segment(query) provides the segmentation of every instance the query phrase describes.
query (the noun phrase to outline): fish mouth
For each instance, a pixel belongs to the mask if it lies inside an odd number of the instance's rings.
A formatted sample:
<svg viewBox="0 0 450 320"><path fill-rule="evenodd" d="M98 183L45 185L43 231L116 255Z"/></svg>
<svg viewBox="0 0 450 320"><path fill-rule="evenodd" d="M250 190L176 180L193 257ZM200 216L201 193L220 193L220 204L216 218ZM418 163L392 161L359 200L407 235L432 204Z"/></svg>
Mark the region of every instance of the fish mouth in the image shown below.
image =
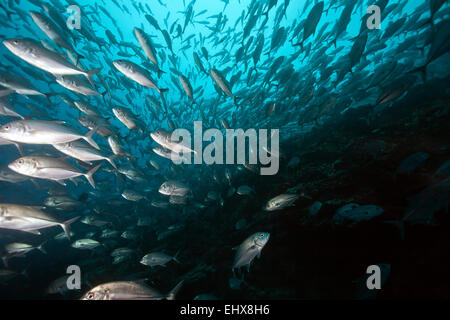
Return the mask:
<svg viewBox="0 0 450 320"><path fill-rule="evenodd" d="M39 18L38 14L36 12L32 11L29 12L31 17L34 19L35 19Z"/></svg>
<svg viewBox="0 0 450 320"><path fill-rule="evenodd" d="M7 47L11 52L13 49L12 40L10 40L6 39L8 40L3 40L3 42L2 42L6 48Z"/></svg>
<svg viewBox="0 0 450 320"><path fill-rule="evenodd" d="M154 133L150 133L151 138L156 141L158 139L158 135Z"/></svg>
<svg viewBox="0 0 450 320"><path fill-rule="evenodd" d="M87 293L80 298L80 300L86 300L84 301L89 300L93 300L88 298L88 297L90 293L89 292Z"/></svg>
<svg viewBox="0 0 450 320"><path fill-rule="evenodd" d="M18 168L16 164L14 162L8 165L9 170L10 169L14 171L17 171Z"/></svg>
<svg viewBox="0 0 450 320"><path fill-rule="evenodd" d="M261 248L263 248L268 241L270 237L270 234L265 234L265 236L263 240L258 240L260 239L255 240L255 245Z"/></svg>
<svg viewBox="0 0 450 320"><path fill-rule="evenodd" d="M266 243L264 243L260 241L256 241L255 244L256 247L263 248L265 244Z"/></svg>

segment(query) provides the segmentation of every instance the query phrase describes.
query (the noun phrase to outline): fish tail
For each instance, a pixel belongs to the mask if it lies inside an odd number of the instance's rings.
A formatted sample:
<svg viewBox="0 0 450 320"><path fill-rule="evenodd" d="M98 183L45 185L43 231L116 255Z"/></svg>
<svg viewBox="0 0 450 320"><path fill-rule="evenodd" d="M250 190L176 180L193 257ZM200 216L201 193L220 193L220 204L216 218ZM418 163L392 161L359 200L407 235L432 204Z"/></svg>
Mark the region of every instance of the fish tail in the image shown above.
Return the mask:
<svg viewBox="0 0 450 320"><path fill-rule="evenodd" d="M29 266L28 266L21 272L19 273L24 277L28 279L30 279L30 276L27 269L28 269Z"/></svg>
<svg viewBox="0 0 450 320"><path fill-rule="evenodd" d="M90 131L84 136L83 135L83 139L87 142L92 146L98 150L100 150L99 146L98 145L92 138L92 137L96 132L98 129L98 127L95 127L94 129Z"/></svg>
<svg viewBox="0 0 450 320"><path fill-rule="evenodd" d="M93 81L93 75L96 74L101 71L102 68L95 68L97 69L93 69L88 71L84 74L92 86L94 89L95 87L95 85Z"/></svg>
<svg viewBox="0 0 450 320"><path fill-rule="evenodd" d="M240 100L240 98L235 96L233 98L234 103L236 107L239 107L238 100Z"/></svg>
<svg viewBox="0 0 450 320"><path fill-rule="evenodd" d="M420 51L423 57L424 55L425 57L425 46L423 46L417 49L421 50Z"/></svg>
<svg viewBox="0 0 450 320"><path fill-rule="evenodd" d="M185 282L182 280L168 293L166 299L169 300L175 300L175 297L178 292L183 284Z"/></svg>
<svg viewBox="0 0 450 320"><path fill-rule="evenodd" d="M398 229L400 233L401 239L402 240L404 240L405 228L405 222L403 217L401 220L391 220L383 221L386 223L395 225Z"/></svg>
<svg viewBox="0 0 450 320"><path fill-rule="evenodd" d="M57 95L56 93L43 93L43 94L46 98L49 103L51 104L50 96L51 97Z"/></svg>
<svg viewBox="0 0 450 320"><path fill-rule="evenodd" d="M174 261L180 264L182 263L178 260L178 256L180 252L180 251L179 249L173 258Z"/></svg>
<svg viewBox="0 0 450 320"><path fill-rule="evenodd" d="M7 14L8 20L11 20L11 15L16 14L16 13L12 11L6 10L5 13Z"/></svg>
<svg viewBox="0 0 450 320"><path fill-rule="evenodd" d="M114 173L115 174L117 179L123 183L125 183L125 180L120 173L116 170Z"/></svg>
<svg viewBox="0 0 450 320"><path fill-rule="evenodd" d="M105 104L106 106L107 103L106 102L105 95L110 93L107 91L109 90L104 89L106 90L102 93L101 94L103 101Z"/></svg>
<svg viewBox="0 0 450 320"><path fill-rule="evenodd" d="M304 41L302 41L300 42L295 44L291 44L295 47L296 46L300 46L303 51L304 45Z"/></svg>
<svg viewBox="0 0 450 320"><path fill-rule="evenodd" d="M333 43L335 48L337 47L337 38L336 38L331 42Z"/></svg>
<svg viewBox="0 0 450 320"><path fill-rule="evenodd" d="M122 141L123 140L127 140L131 137L132 133L131 129L130 131L127 132L129 133L124 136L121 136Z"/></svg>
<svg viewBox="0 0 450 320"><path fill-rule="evenodd" d="M74 218L73 218L66 221L60 224L60 225L63 229L69 240L71 239L70 234L70 226L73 222L77 221L80 217L79 216Z"/></svg>
<svg viewBox="0 0 450 320"><path fill-rule="evenodd" d="M7 89L8 90L0 90L0 97L6 96L12 93L13 92L15 91L11 90Z"/></svg>
<svg viewBox="0 0 450 320"><path fill-rule="evenodd" d="M356 36L349 39L350 41L354 41L358 39L360 37L361 33Z"/></svg>
<svg viewBox="0 0 450 320"><path fill-rule="evenodd" d="M24 156L24 152L22 146L18 143L14 143L17 148L19 152L22 157Z"/></svg>
<svg viewBox="0 0 450 320"><path fill-rule="evenodd" d="M166 103L164 98L163 93L169 91L169 89L167 88L162 88L164 89L160 89L158 90L165 109L165 113L167 114L167 108Z"/></svg>
<svg viewBox="0 0 450 320"><path fill-rule="evenodd" d="M76 67L78 64L80 59L84 59L85 57L82 55L76 52L74 52L76 56Z"/></svg>
<svg viewBox="0 0 450 320"><path fill-rule="evenodd" d="M158 74L158 78L160 78L162 74L163 74L167 73L162 70L158 68L157 72Z"/></svg>
<svg viewBox="0 0 450 320"><path fill-rule="evenodd" d="M87 173L84 175L94 189L95 189L95 182L93 178L94 173L100 168L102 164L100 164L98 165L92 169Z"/></svg>
<svg viewBox="0 0 450 320"><path fill-rule="evenodd" d="M48 242L46 241L42 243L42 244L37 247L37 249L43 253L43 254L47 254L46 249L45 251L44 245Z"/></svg>
<svg viewBox="0 0 450 320"><path fill-rule="evenodd" d="M420 72L421 75L424 82L427 80L427 65L426 65L419 67L412 70L408 72L410 74Z"/></svg>
<svg viewBox="0 0 450 320"><path fill-rule="evenodd" d="M2 261L3 263L5 268L9 268L8 261L8 257L4 256L3 258L2 256Z"/></svg>
<svg viewBox="0 0 450 320"><path fill-rule="evenodd" d="M115 168L116 170L117 168L117 167L113 160L119 156L116 155L114 155L105 159Z"/></svg>

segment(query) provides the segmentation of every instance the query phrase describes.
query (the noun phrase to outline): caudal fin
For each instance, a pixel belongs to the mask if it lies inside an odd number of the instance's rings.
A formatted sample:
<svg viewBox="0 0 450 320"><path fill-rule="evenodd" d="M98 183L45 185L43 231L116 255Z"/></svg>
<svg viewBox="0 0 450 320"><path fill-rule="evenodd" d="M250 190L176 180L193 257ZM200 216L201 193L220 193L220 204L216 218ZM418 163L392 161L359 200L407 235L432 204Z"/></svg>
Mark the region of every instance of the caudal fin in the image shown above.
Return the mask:
<svg viewBox="0 0 450 320"><path fill-rule="evenodd" d="M178 260L178 258L180 251L177 251L177 252L173 258L174 261L180 264L182 263Z"/></svg>
<svg viewBox="0 0 450 320"><path fill-rule="evenodd" d="M79 219L80 217L78 216L60 224L69 240L71 239L70 232L70 225Z"/></svg>
<svg viewBox="0 0 450 320"><path fill-rule="evenodd" d="M337 47L337 37L331 42L333 43L335 48Z"/></svg>
<svg viewBox="0 0 450 320"><path fill-rule="evenodd" d="M420 72L422 77L423 81L426 82L426 77L427 79L426 75L427 73L426 71L427 65L426 65L419 67L412 70L407 73L411 73L409 74Z"/></svg>
<svg viewBox="0 0 450 320"><path fill-rule="evenodd" d="M24 156L24 152L22 146L18 143L14 143L19 152L22 157Z"/></svg>
<svg viewBox="0 0 450 320"><path fill-rule="evenodd" d="M295 47L296 46L300 46L303 51L303 47L304 43L303 41L295 44L291 44Z"/></svg>
<svg viewBox="0 0 450 320"><path fill-rule="evenodd" d="M167 113L167 107L164 97L163 93L168 91L170 89L166 88L162 88L164 89L160 89L158 90L160 95L161 99L162 100L165 111L166 115Z"/></svg>
<svg viewBox="0 0 450 320"><path fill-rule="evenodd" d="M98 165L89 171L89 172L84 175L94 189L95 189L95 183L93 177L94 173L101 167L101 164Z"/></svg>
<svg viewBox="0 0 450 320"><path fill-rule="evenodd" d="M8 258L9 257L6 256L2 257L2 261L5 268L9 268L8 262Z"/></svg>
<svg viewBox="0 0 450 320"><path fill-rule="evenodd" d="M241 98L233 96L233 100L236 107L239 107L238 102L238 100Z"/></svg>
<svg viewBox="0 0 450 320"><path fill-rule="evenodd" d="M12 90L0 90L0 97L6 96L12 93L13 92L15 91Z"/></svg>
<svg viewBox="0 0 450 320"><path fill-rule="evenodd" d="M84 59L85 57L82 55L76 52L74 52L77 58L76 59L76 64L75 64L77 67L80 59Z"/></svg>
<svg viewBox="0 0 450 320"><path fill-rule="evenodd" d="M95 68L97 69L93 69L88 71L83 75L85 75L92 86L93 88L97 88L96 87L93 81L93 75L98 73L103 68Z"/></svg>
<svg viewBox="0 0 450 320"><path fill-rule="evenodd" d="M9 10L5 10L5 12L7 15L8 20L10 21L11 19L11 15L15 14L17 13Z"/></svg>
<svg viewBox="0 0 450 320"><path fill-rule="evenodd" d="M106 102L105 95L109 93L108 92L106 89L103 93L100 93L102 97L103 101L105 104L106 106L107 103Z"/></svg>
<svg viewBox="0 0 450 320"><path fill-rule="evenodd" d="M405 232L405 223L404 218L400 220L387 220L383 222L385 223L392 224L396 226L398 229L400 234L401 240L404 240Z"/></svg>
<svg viewBox="0 0 450 320"><path fill-rule="evenodd" d="M176 295L180 289L184 282L182 279L168 294L167 295L167 300L175 300Z"/></svg>
<svg viewBox="0 0 450 320"><path fill-rule="evenodd" d="M158 78L160 78L162 74L163 74L167 73L162 70L158 68L157 72L158 74Z"/></svg>
<svg viewBox="0 0 450 320"><path fill-rule="evenodd" d="M58 95L55 93L43 93L50 105L51 103L50 97L53 96Z"/></svg>
<svg viewBox="0 0 450 320"><path fill-rule="evenodd" d="M119 155L114 155L105 159L106 160L117 170L117 167L113 160L119 157L117 156Z"/></svg>
<svg viewBox="0 0 450 320"><path fill-rule="evenodd" d="M92 137L96 132L98 129L96 126L94 129L90 131L84 136L83 135L83 139L87 142L92 146L98 150L100 150L99 146L98 145L92 138Z"/></svg>
<svg viewBox="0 0 450 320"><path fill-rule="evenodd" d="M43 253L43 254L47 254L46 249L45 251L44 245L48 242L46 241L42 243L42 244L37 247L37 249Z"/></svg>

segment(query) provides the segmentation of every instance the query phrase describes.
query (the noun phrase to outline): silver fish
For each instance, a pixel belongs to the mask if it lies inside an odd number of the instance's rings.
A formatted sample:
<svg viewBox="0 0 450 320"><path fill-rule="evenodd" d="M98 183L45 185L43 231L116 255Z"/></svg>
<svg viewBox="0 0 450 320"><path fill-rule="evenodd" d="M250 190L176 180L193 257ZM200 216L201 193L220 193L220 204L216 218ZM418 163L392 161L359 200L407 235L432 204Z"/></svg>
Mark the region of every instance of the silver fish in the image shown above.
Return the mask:
<svg viewBox="0 0 450 320"><path fill-rule="evenodd" d="M91 161L100 161L105 160L109 162L113 167L117 169L117 167L113 160L118 156L114 155L109 157L102 155L101 152L91 146L83 141L79 140L75 141L53 145L54 148L63 153L71 157L82 161L88 163Z"/></svg>
<svg viewBox="0 0 450 320"><path fill-rule="evenodd" d="M174 261L178 263L180 263L180 262L177 258L178 253L174 256L173 257L163 253L157 252L153 253L150 253L146 255L141 259L140 263L144 265L152 267L157 266L161 266L165 267L167 263L173 260Z"/></svg>
<svg viewBox="0 0 450 320"><path fill-rule="evenodd" d="M160 186L159 191L160 194L171 196L175 195L176 196L185 196L190 190L190 188L186 185L178 181L170 180L165 182Z"/></svg>
<svg viewBox="0 0 450 320"><path fill-rule="evenodd" d="M93 179L93 175L101 166L101 164L95 167L85 174L67 162L63 160L55 158L42 156L28 156L17 159L7 166L12 170L20 174L27 176L44 179L53 180L62 183L63 180L74 178L80 176L84 176L95 190L95 183Z"/></svg>
<svg viewBox="0 0 450 320"><path fill-rule="evenodd" d="M140 282L124 281L120 281L118 282L112 282L99 285L88 292L80 299L85 300L160 300L165 299L170 300L174 300L176 295L183 283L183 281L179 282L168 294L162 294L156 290Z"/></svg>
<svg viewBox="0 0 450 320"><path fill-rule="evenodd" d="M299 195L295 194L282 194L280 195L275 197L269 200L266 204L264 208L264 210L269 211L281 210L282 209L289 206L293 206L294 202L299 198Z"/></svg>
<svg viewBox="0 0 450 320"><path fill-rule="evenodd" d="M124 60L117 60L112 62L116 69L122 73L127 77L145 87L151 88L157 90L161 95L163 91L164 92L169 90L167 89L162 89L157 86L154 81L146 70L134 63L130 61Z"/></svg>
<svg viewBox="0 0 450 320"><path fill-rule="evenodd" d="M34 207L11 204L0 204L0 228L18 230L35 234L40 234L39 230L59 225L64 231L70 240L70 225L80 217L76 217L63 222L51 214L40 211L41 207Z"/></svg>
<svg viewBox="0 0 450 320"><path fill-rule="evenodd" d="M249 271L251 262L253 261L255 257L260 257L262 250L267 243L270 237L270 234L265 232L257 232L246 239L242 244L232 249L236 251L234 262L232 266L232 270L247 266L247 271Z"/></svg>
<svg viewBox="0 0 450 320"><path fill-rule="evenodd" d="M38 68L48 72L54 75L84 75L94 87L92 76L100 71L101 68L85 71L81 70L70 63L58 54L41 46L37 41L28 38L23 39L7 39L3 41L3 44L14 54L28 63Z"/></svg>
<svg viewBox="0 0 450 320"><path fill-rule="evenodd" d="M159 67L158 61L157 59L156 52L151 41L150 40L147 34L144 33L144 31L138 28L134 28L134 33L137 39L145 53L148 59L156 66L159 78L163 72L164 73Z"/></svg>
<svg viewBox="0 0 450 320"><path fill-rule="evenodd" d="M8 123L0 127L0 139L3 139L20 143L31 144L56 144L74 141L79 139L83 139L98 150L99 148L96 142L92 139L92 135L95 133L95 129L83 136L72 129L64 125L64 122L56 121L28 120L21 120Z"/></svg>

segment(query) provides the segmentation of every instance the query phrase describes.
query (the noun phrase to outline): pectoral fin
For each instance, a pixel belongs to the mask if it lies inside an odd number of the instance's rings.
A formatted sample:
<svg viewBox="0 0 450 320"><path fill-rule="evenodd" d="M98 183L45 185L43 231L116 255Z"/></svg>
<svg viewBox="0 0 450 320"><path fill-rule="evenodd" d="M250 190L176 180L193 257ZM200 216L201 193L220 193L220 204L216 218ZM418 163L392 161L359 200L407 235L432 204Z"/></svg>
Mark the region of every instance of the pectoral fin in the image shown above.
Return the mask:
<svg viewBox="0 0 450 320"><path fill-rule="evenodd" d="M22 231L36 235L41 235L40 231L38 230L22 230Z"/></svg>
<svg viewBox="0 0 450 320"><path fill-rule="evenodd" d="M66 185L66 183L62 180L53 180L56 182L61 185L65 187Z"/></svg>

